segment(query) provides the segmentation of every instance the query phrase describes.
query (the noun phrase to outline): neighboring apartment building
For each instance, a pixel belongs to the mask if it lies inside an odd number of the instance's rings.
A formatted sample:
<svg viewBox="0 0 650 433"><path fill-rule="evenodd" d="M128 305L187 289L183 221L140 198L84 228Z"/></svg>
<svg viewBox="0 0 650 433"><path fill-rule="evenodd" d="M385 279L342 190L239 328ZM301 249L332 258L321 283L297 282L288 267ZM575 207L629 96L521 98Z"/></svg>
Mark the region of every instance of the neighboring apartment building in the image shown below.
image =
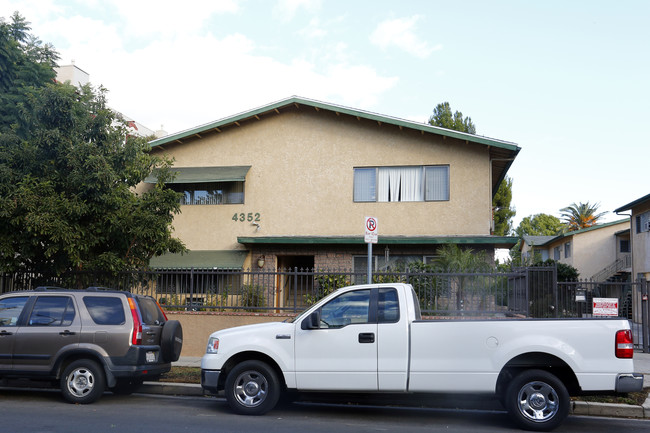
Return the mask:
<svg viewBox="0 0 650 433"><path fill-rule="evenodd" d="M56 67L54 69L57 75L56 80L62 83L68 83L79 88L90 83L90 76L89 74L72 63L73 64ZM147 137L154 136L158 138L168 134L162 130L154 131L131 118L115 110L113 111L122 117L130 129L131 134L143 137Z"/></svg>
<svg viewBox="0 0 650 433"><path fill-rule="evenodd" d="M578 270L580 278L601 281L614 277L624 280L628 280L631 272L629 220L625 219L608 223L600 224L587 228L555 236L524 236L520 246L522 257L529 258L534 254L539 253L542 260L551 259L572 266Z"/></svg>
<svg viewBox="0 0 650 433"><path fill-rule="evenodd" d="M632 275L638 279L644 279L650 282L650 193L615 210L615 213L630 212L631 230L632 271Z"/></svg>
<svg viewBox="0 0 650 433"><path fill-rule="evenodd" d="M378 243L374 245L372 266L378 271L401 261L430 261L441 245L451 243L486 251L492 256L495 248L510 248L517 242L516 237L492 236L492 198L520 149L515 144L297 97L293 97L269 105L152 141L152 152L174 157L177 177L168 187L183 193L181 211L174 220L175 235L184 241L190 252L184 255L166 255L150 261L153 268L220 268L265 270L287 268L346 269L364 273L367 269L367 246L364 242L364 217L375 217L378 222ZM155 173L145 182L156 183ZM137 189L142 191L149 187L145 183Z"/></svg>

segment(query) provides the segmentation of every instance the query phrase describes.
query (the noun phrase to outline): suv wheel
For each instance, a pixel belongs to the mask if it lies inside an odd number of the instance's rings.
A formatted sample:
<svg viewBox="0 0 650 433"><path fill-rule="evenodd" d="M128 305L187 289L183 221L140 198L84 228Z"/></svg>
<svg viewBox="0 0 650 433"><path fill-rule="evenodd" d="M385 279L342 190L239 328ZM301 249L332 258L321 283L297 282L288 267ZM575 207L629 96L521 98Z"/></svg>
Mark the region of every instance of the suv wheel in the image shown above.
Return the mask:
<svg viewBox="0 0 650 433"><path fill-rule="evenodd" d="M66 367L62 376L60 384L62 393L64 398L71 403L86 404L91 403L100 398L105 389L105 381L103 369L95 362L91 360L82 359L73 362Z"/></svg>

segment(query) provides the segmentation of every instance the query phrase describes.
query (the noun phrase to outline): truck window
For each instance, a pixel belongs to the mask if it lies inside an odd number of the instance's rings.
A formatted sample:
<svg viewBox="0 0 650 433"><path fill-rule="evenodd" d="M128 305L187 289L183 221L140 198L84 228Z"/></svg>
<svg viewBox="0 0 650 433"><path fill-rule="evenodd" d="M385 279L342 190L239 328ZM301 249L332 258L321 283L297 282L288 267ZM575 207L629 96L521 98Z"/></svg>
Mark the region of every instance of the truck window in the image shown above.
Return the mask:
<svg viewBox="0 0 650 433"><path fill-rule="evenodd" d="M353 324L363 324L368 323L369 317L370 295L370 289L344 293L330 301L321 308L321 328L339 328Z"/></svg>
<svg viewBox="0 0 650 433"><path fill-rule="evenodd" d="M379 289L378 300L378 323L393 323L398 322L400 317L399 312L399 305L397 291L391 288L383 288Z"/></svg>

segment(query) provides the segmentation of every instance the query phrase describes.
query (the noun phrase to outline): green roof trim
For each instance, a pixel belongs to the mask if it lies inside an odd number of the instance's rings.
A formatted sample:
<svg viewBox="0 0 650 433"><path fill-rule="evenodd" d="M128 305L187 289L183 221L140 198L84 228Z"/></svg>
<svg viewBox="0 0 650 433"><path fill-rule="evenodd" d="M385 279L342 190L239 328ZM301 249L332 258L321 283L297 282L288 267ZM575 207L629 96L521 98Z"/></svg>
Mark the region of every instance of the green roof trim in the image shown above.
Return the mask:
<svg viewBox="0 0 650 433"><path fill-rule="evenodd" d="M244 262L248 254L248 251L242 250L193 250L183 254L167 254L157 257L153 257L150 261L150 267L156 269L187 269L191 268L210 269L243 269Z"/></svg>
<svg viewBox="0 0 650 433"><path fill-rule="evenodd" d="M215 130L254 117L292 105L297 106L302 105L357 117L419 131L453 138L499 148L509 151L514 152L513 159L521 148L514 143L482 136L464 133L430 125L425 123L416 122L398 118L322 102L296 96L282 100L209 123L162 137L149 143L152 148L170 143L200 134L208 131Z"/></svg>
<svg viewBox="0 0 650 433"><path fill-rule="evenodd" d="M650 194L647 195L627 204L613 211L616 213L622 212L628 210L630 210L635 207L648 201L650 201Z"/></svg>
<svg viewBox="0 0 650 433"><path fill-rule="evenodd" d="M518 238L511 236L380 236L378 240L378 245L420 245L443 244L465 244L494 245L495 247L510 248L517 243ZM242 244L296 244L313 245L334 244L365 245L364 236L268 236L266 237L237 237L238 242Z"/></svg>
<svg viewBox="0 0 650 433"><path fill-rule="evenodd" d="M198 183L225 182L230 182L245 181L245 178L251 166L223 166L221 167L172 167L169 171L176 173L176 177L167 183L177 184ZM155 171L143 181L146 183L156 183L158 178Z"/></svg>

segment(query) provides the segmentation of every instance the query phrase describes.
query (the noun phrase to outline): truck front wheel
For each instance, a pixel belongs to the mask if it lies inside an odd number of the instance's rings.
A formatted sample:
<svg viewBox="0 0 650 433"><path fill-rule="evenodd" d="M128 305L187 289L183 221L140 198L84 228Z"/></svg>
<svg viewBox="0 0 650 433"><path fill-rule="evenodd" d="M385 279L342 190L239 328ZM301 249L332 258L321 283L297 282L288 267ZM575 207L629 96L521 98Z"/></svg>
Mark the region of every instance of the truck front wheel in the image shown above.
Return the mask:
<svg viewBox="0 0 650 433"><path fill-rule="evenodd" d="M276 372L267 364L263 362L255 360L249 360L236 365L227 375L225 385L225 396L228 403L235 413L247 415L261 415L273 409L277 403L280 396L280 384Z"/></svg>
<svg viewBox="0 0 650 433"><path fill-rule="evenodd" d="M544 370L527 370L516 376L508 386L505 399L505 405L511 419L520 427L527 430L548 431L558 427L569 414L570 398L567 390L563 383L554 375Z"/></svg>

